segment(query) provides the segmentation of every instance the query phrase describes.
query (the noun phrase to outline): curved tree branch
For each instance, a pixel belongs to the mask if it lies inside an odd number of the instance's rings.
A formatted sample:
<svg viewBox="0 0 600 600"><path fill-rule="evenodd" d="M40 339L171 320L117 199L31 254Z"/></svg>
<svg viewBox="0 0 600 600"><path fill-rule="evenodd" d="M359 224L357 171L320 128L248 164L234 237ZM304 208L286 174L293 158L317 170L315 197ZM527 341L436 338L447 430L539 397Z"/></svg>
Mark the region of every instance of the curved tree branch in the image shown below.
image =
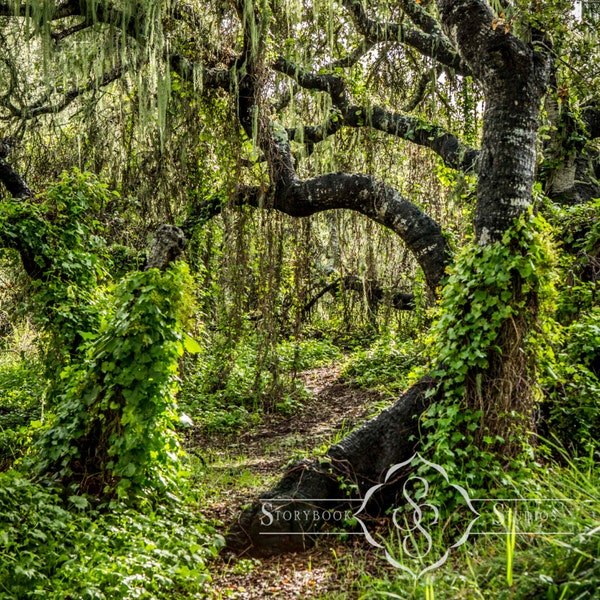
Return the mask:
<svg viewBox="0 0 600 600"><path fill-rule="evenodd" d="M458 54L435 20L415 4L414 8L408 9L411 0L402 3L408 15L421 29L406 26L400 23L386 22L380 22L369 18L360 0L342 0L343 4L349 12L358 30L367 40L379 42L396 41L406 44L414 48L422 54L430 57L464 75L469 74L469 69Z"/></svg>
<svg viewBox="0 0 600 600"><path fill-rule="evenodd" d="M274 209L294 217L305 217L328 210L347 209L359 212L395 232L403 240L422 268L429 288L434 291L441 282L449 256L449 250L440 226L413 203L400 195L395 189L368 175L340 173L332 173L304 181L295 180L286 189L280 188L266 192L260 187L242 188L232 200L232 204ZM217 215L223 208L222 200L215 198L196 206L188 221L181 229L185 230L202 219Z"/></svg>
<svg viewBox="0 0 600 600"><path fill-rule="evenodd" d="M466 171L473 170L476 166L478 151L465 145L454 135L442 128L415 117L392 112L379 107L362 107L351 104L346 94L343 80L334 74L316 74L306 71L281 57L273 65L274 69L293 78L299 85L306 89L322 91L330 94L334 105L338 109L323 126L307 126L290 130L288 134L291 139L302 142L317 143L336 133L344 126L355 127L370 127L431 149L439 155L449 167Z"/></svg>
<svg viewBox="0 0 600 600"><path fill-rule="evenodd" d="M302 309L303 313L308 313L326 293L336 294L343 290L354 291L365 295L370 303L377 304L381 303L388 296L392 306L398 310L413 310L415 307L415 295L401 290L392 290L387 292L379 282L374 280L367 280L352 274L349 274L342 277L337 278L333 281L324 287L312 298L306 303Z"/></svg>

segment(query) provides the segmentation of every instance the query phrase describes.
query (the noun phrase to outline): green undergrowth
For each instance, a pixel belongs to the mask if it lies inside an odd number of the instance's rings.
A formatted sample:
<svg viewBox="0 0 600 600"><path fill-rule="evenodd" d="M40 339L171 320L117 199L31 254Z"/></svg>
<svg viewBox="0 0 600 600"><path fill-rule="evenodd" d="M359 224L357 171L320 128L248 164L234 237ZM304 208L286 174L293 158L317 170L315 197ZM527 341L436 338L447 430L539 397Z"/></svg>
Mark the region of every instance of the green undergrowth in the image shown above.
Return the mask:
<svg viewBox="0 0 600 600"><path fill-rule="evenodd" d="M302 340L290 339L282 341L265 357L258 336L250 336L234 346L213 344L214 340L207 339L200 352L190 360L186 370L180 402L185 410L204 431L212 433L228 433L259 423L264 415L269 413L290 414L301 408L310 395L297 376L300 372L343 360L343 355L337 347L325 340Z"/></svg>
<svg viewBox="0 0 600 600"><path fill-rule="evenodd" d="M347 382L359 387L376 390L391 398L395 398L408 387L414 381L417 370L426 363L423 346L419 342L411 339L403 340L392 334L389 334L376 340L373 344L366 348L357 350L350 355L342 371L342 376Z"/></svg>
<svg viewBox="0 0 600 600"><path fill-rule="evenodd" d="M1 355L0 364L0 470L9 467L13 461L22 455L30 438L29 431L31 422L39 423L43 413L43 398L47 383L45 379L39 375L43 370L43 366L36 355L29 355L17 356L11 353Z"/></svg>
<svg viewBox="0 0 600 600"><path fill-rule="evenodd" d="M432 543L431 549L419 558L409 557L406 548L414 554L414 547L402 548L404 531L392 530L388 536L387 549L391 557L412 573L399 568L390 569L382 550L365 546L364 555L351 566L336 564L348 581L356 582L347 593L320 595L321 600L398 598L404 600L462 599L467 600L593 600L600 597L600 469L597 454L583 459L565 458L566 466L548 465L536 471L534 477L526 484L520 483L504 497L518 498L520 502L483 502L476 504L481 516L465 543L450 551L445 563L422 575L422 571L440 559L449 548L446 534L448 521L444 519L428 530ZM361 563L370 564L375 560L382 562L378 575L365 574ZM427 505L421 505L424 512L428 510Z"/></svg>
<svg viewBox="0 0 600 600"><path fill-rule="evenodd" d="M222 540L195 509L174 502L152 505L149 501L142 510L132 510L123 504L113 503L109 513L95 509L84 496L71 496L64 500L50 490L30 481L14 471L0 472L0 599L5 600L19 600L28 598L65 599L70 598L109 599L141 598L148 599L194 598L203 597L210 582L208 563L222 544Z"/></svg>
<svg viewBox="0 0 600 600"><path fill-rule="evenodd" d="M289 339L280 341L265 361L261 349L258 336L250 336L234 346L216 345L209 339L205 340L201 351L187 362L180 400L181 405L199 427L209 433L232 433L262 422L265 415L273 413L289 415L302 408L311 395L298 376L303 372L321 367L341 367L340 380L358 387L380 391L389 399L397 397L415 378L415 374L426 361L420 341L404 340L394 333L389 333L366 346L356 344L356 349L349 354L326 339Z"/></svg>

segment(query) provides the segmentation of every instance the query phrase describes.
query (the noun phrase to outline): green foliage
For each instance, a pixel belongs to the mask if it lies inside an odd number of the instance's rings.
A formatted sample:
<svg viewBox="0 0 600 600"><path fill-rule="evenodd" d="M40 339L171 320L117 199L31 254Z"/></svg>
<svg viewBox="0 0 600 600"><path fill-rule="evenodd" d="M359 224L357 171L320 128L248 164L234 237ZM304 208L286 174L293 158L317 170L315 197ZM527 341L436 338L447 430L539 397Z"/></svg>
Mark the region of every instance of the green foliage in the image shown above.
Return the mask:
<svg viewBox="0 0 600 600"><path fill-rule="evenodd" d="M74 169L65 174L41 196L30 200L8 200L0 205L0 238L6 245L19 248L29 262L28 271L39 271L39 276L33 280L29 306L36 325L50 334L48 361L50 369L61 367L65 359L77 349L82 333L98 330L97 284L107 276L106 248L97 214L116 193L108 191L106 184L100 183L93 175Z"/></svg>
<svg viewBox="0 0 600 600"><path fill-rule="evenodd" d="M55 376L47 396L54 409L36 446L37 471L83 491L131 496L148 486L163 490L176 476L179 447L173 428L179 420L175 403L178 363L184 349L193 350L194 341L181 332L191 310L191 280L187 267L173 267L163 274L156 270L132 273L113 289L99 286L108 279L110 264L101 226L95 216L116 196L89 174L75 170L64 175L41 198L3 203L0 218L0 237L19 248L33 282L28 306L38 327L49 334L46 354L47 372Z"/></svg>
<svg viewBox="0 0 600 600"><path fill-rule="evenodd" d="M188 292L192 284L187 267L180 264L160 273L157 269L133 273L115 288L113 304L104 315L98 336L89 335L81 350L82 361L66 368L61 375L64 387L60 397L56 414L38 445L40 468L44 472L58 475L64 480L73 480L90 491L128 495L148 486L164 489L176 474L179 446L173 428L178 419L175 400L177 381L178 362L183 353L185 339L181 332L191 307Z"/></svg>
<svg viewBox="0 0 600 600"><path fill-rule="evenodd" d="M284 414L299 408L308 395L301 382L296 379L297 372L320 366L342 357L338 348L325 340L285 340L279 343L267 360L260 361L260 338L254 334L232 347L226 337L221 338L221 346L217 338L204 338L201 351L194 359L194 363L184 382L181 399L182 405L203 429L210 432L231 433L260 419L263 412L276 411Z"/></svg>
<svg viewBox="0 0 600 600"><path fill-rule="evenodd" d="M562 323L567 323L576 318L582 312L588 311L598 304L598 296L596 278L600 269L599 259L600 253L600 198L572 207L559 207L555 205L549 209L551 223L554 227L556 237L560 240L564 252L562 256L562 274L556 319Z"/></svg>
<svg viewBox="0 0 600 600"><path fill-rule="evenodd" d="M196 512L179 506L159 506L154 509L147 507L144 512L135 512L122 505L115 505L110 513L102 514L92 508L84 496L72 496L64 501L51 491L22 477L13 470L0 475L0 598L10 600L39 597L51 599L77 598L110 599L142 598L151 599L181 597L195 598L206 592L210 578L205 564L222 542Z"/></svg>
<svg viewBox="0 0 600 600"><path fill-rule="evenodd" d="M425 364L426 359L423 349L418 342L412 340L402 341L395 335L381 336L369 348L353 352L342 372L342 376L354 384L364 388L376 389L391 397L395 397L409 386L414 377L415 371Z"/></svg>
<svg viewBox="0 0 600 600"><path fill-rule="evenodd" d="M39 373L44 369L37 357L29 357L25 360L9 355L0 362L0 470L6 467L22 454L29 439L27 432L30 421L41 419L43 407L42 400L48 383Z"/></svg>
<svg viewBox="0 0 600 600"><path fill-rule="evenodd" d="M561 444L575 454L584 454L600 443L600 309L596 308L564 328L556 323L556 336L560 338L556 343L555 351L545 365L542 381L546 397L542 409L545 419L543 434L552 436L559 440Z"/></svg>
<svg viewBox="0 0 600 600"><path fill-rule="evenodd" d="M542 382L545 399L541 406L541 413L544 418L541 434L545 437L553 436L575 454L586 454L590 447L597 447L600 440L600 339L598 298L597 289L598 257L600 249L600 200L593 200L588 203L570 207L564 207L553 205L548 208L555 235L560 241L564 251L561 255L557 308L554 318L546 324L549 342L542 363Z"/></svg>
<svg viewBox="0 0 600 600"><path fill-rule="evenodd" d="M518 329L525 318L526 330L535 332L534 326L540 313L547 315L554 299L552 270L553 264L552 253L546 238L548 227L541 217L522 215L504 235L501 242L479 247L468 246L459 253L442 292L441 315L432 330L432 355L438 384L437 399L422 416L424 451L431 453L434 461L453 473L460 472L463 480L474 490L483 490L495 480L500 482L506 461L511 461L511 457L496 454L507 442L526 448L523 429L524 417L517 414L513 401L511 411L497 416L510 425L502 435L493 431L486 418L487 413L502 405L502 397L481 397L482 382L493 363L500 360L510 365L511 357L502 354L508 350L500 347L502 328L508 326ZM522 367L526 372L515 371L501 375L508 378L535 378L543 347L536 335L532 333L522 341L525 347L516 349L517 359L528 356ZM524 476L529 473L521 457L511 463L511 470ZM523 388L520 393L525 396L533 393ZM532 406L526 405L523 409L524 415Z"/></svg>
<svg viewBox="0 0 600 600"><path fill-rule="evenodd" d="M548 244L543 235L537 231L547 232L548 228L542 218L523 215L504 235L502 241L486 246L467 246L458 255L442 292L441 315L432 330L432 356L442 366L438 374L442 380L442 390L446 396L451 395L460 399L466 391L467 379L476 371L484 371L489 367L492 354L502 351L498 346L498 336L501 326L508 320L526 311L532 293L537 295L540 302L549 301L553 296L551 269L553 264ZM515 291L514 283L520 284Z"/></svg>

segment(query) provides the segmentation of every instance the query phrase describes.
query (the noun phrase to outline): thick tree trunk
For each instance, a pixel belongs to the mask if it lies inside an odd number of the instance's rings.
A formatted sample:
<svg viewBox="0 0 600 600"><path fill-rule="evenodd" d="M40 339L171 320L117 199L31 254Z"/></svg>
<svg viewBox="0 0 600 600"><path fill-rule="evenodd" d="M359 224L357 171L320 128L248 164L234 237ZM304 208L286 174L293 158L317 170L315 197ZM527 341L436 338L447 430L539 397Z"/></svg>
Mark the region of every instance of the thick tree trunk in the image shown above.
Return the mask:
<svg viewBox="0 0 600 600"><path fill-rule="evenodd" d="M484 125L479 163L476 212L474 222L476 243L483 247L502 242L504 235L521 215L527 212L532 204L532 191L535 174L538 118L541 101L547 87L550 61L547 54L525 43L502 27L492 28L493 15L488 4L480 0L437 0L445 30L455 43L462 58L483 86L485 97ZM488 352L486 368L473 367L467 375L466 402L469 409L483 411L484 419L479 435L497 436L504 440L501 452L512 455L521 449L520 432L532 426L530 418L534 400L531 391L531 357L526 341L537 311L537 290L533 287L524 295L522 290L524 283L518 273L511 272L508 291L512 294L512 304L522 307L501 324L494 346ZM476 293L489 294L489 287L482 286ZM515 244L514 252L523 252L519 244Z"/></svg>
<svg viewBox="0 0 600 600"><path fill-rule="evenodd" d="M419 433L419 417L433 399L426 394L435 387L431 377L425 377L412 387L393 405L352 433L341 442L331 447L321 460L300 462L289 469L277 486L264 494L242 513L227 535L227 547L238 552L260 555L302 550L311 545L315 539L311 534L324 526L326 512L351 510L351 504L342 498L362 498L371 487L381 482L390 467L411 458L417 446ZM397 493L399 484L407 475L406 471L395 474L396 478L368 503L370 512L375 514L391 504ZM352 496L347 496L348 485L352 490Z"/></svg>
<svg viewBox="0 0 600 600"><path fill-rule="evenodd" d="M437 0L445 33L457 49L461 61L484 87L486 102L475 220L475 238L480 247L502 241L503 235L531 205L539 108L548 75L548 58L503 29L492 27L494 15L484 0ZM262 554L300 549L311 541L310 532L321 526L320 510L344 509L344 502L332 500L343 497L339 481L353 481L361 496L373 485L381 482L390 466L410 458L418 446L418 417L431 400L424 393L435 385L427 377L403 395L397 403L328 451L325 462L300 463L290 470L279 484L243 513L227 539L230 548ZM437 230L409 210L410 219L406 221L406 209L394 195L359 176L345 176L335 174L304 182L290 178L284 194L275 194L274 207L289 214L303 216L325 209L340 207L338 198L343 197L347 207L358 211L398 232L419 259L430 282L440 279L439 270L431 267L428 253L439 258L443 244L435 245L415 233L429 230L437 234ZM536 307L535 291L524 312L504 324L498 334L497 347L489 357L489 369L469 374L468 381L473 381L474 390L467 389L467 403L472 409L483 397L490 429L503 434L514 425L504 416L515 411L527 412L530 396L520 383L528 381L528 358L524 346L531 315L524 313ZM285 498L284 505L290 519L274 520L270 511L265 514L265 502L282 507L277 498ZM517 295L521 283L515 275L512 285ZM357 2L349 2L356 9L359 21L363 15ZM389 505L390 497L381 497L382 506Z"/></svg>

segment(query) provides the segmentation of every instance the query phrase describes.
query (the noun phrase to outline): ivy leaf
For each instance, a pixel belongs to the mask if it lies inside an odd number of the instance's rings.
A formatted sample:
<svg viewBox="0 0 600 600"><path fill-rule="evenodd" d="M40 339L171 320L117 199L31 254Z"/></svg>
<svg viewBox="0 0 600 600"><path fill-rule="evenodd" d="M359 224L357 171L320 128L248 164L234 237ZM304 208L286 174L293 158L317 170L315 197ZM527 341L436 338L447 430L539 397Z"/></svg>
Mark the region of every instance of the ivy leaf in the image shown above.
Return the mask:
<svg viewBox="0 0 600 600"><path fill-rule="evenodd" d="M69 500L76 508L83 509L87 508L88 504L89 504L86 498L82 496L81 496L74 495L69 497Z"/></svg>
<svg viewBox="0 0 600 600"><path fill-rule="evenodd" d="M186 351L191 354L195 354L200 353L202 349L199 343L193 338L189 334L185 334L183 339L183 343Z"/></svg>

